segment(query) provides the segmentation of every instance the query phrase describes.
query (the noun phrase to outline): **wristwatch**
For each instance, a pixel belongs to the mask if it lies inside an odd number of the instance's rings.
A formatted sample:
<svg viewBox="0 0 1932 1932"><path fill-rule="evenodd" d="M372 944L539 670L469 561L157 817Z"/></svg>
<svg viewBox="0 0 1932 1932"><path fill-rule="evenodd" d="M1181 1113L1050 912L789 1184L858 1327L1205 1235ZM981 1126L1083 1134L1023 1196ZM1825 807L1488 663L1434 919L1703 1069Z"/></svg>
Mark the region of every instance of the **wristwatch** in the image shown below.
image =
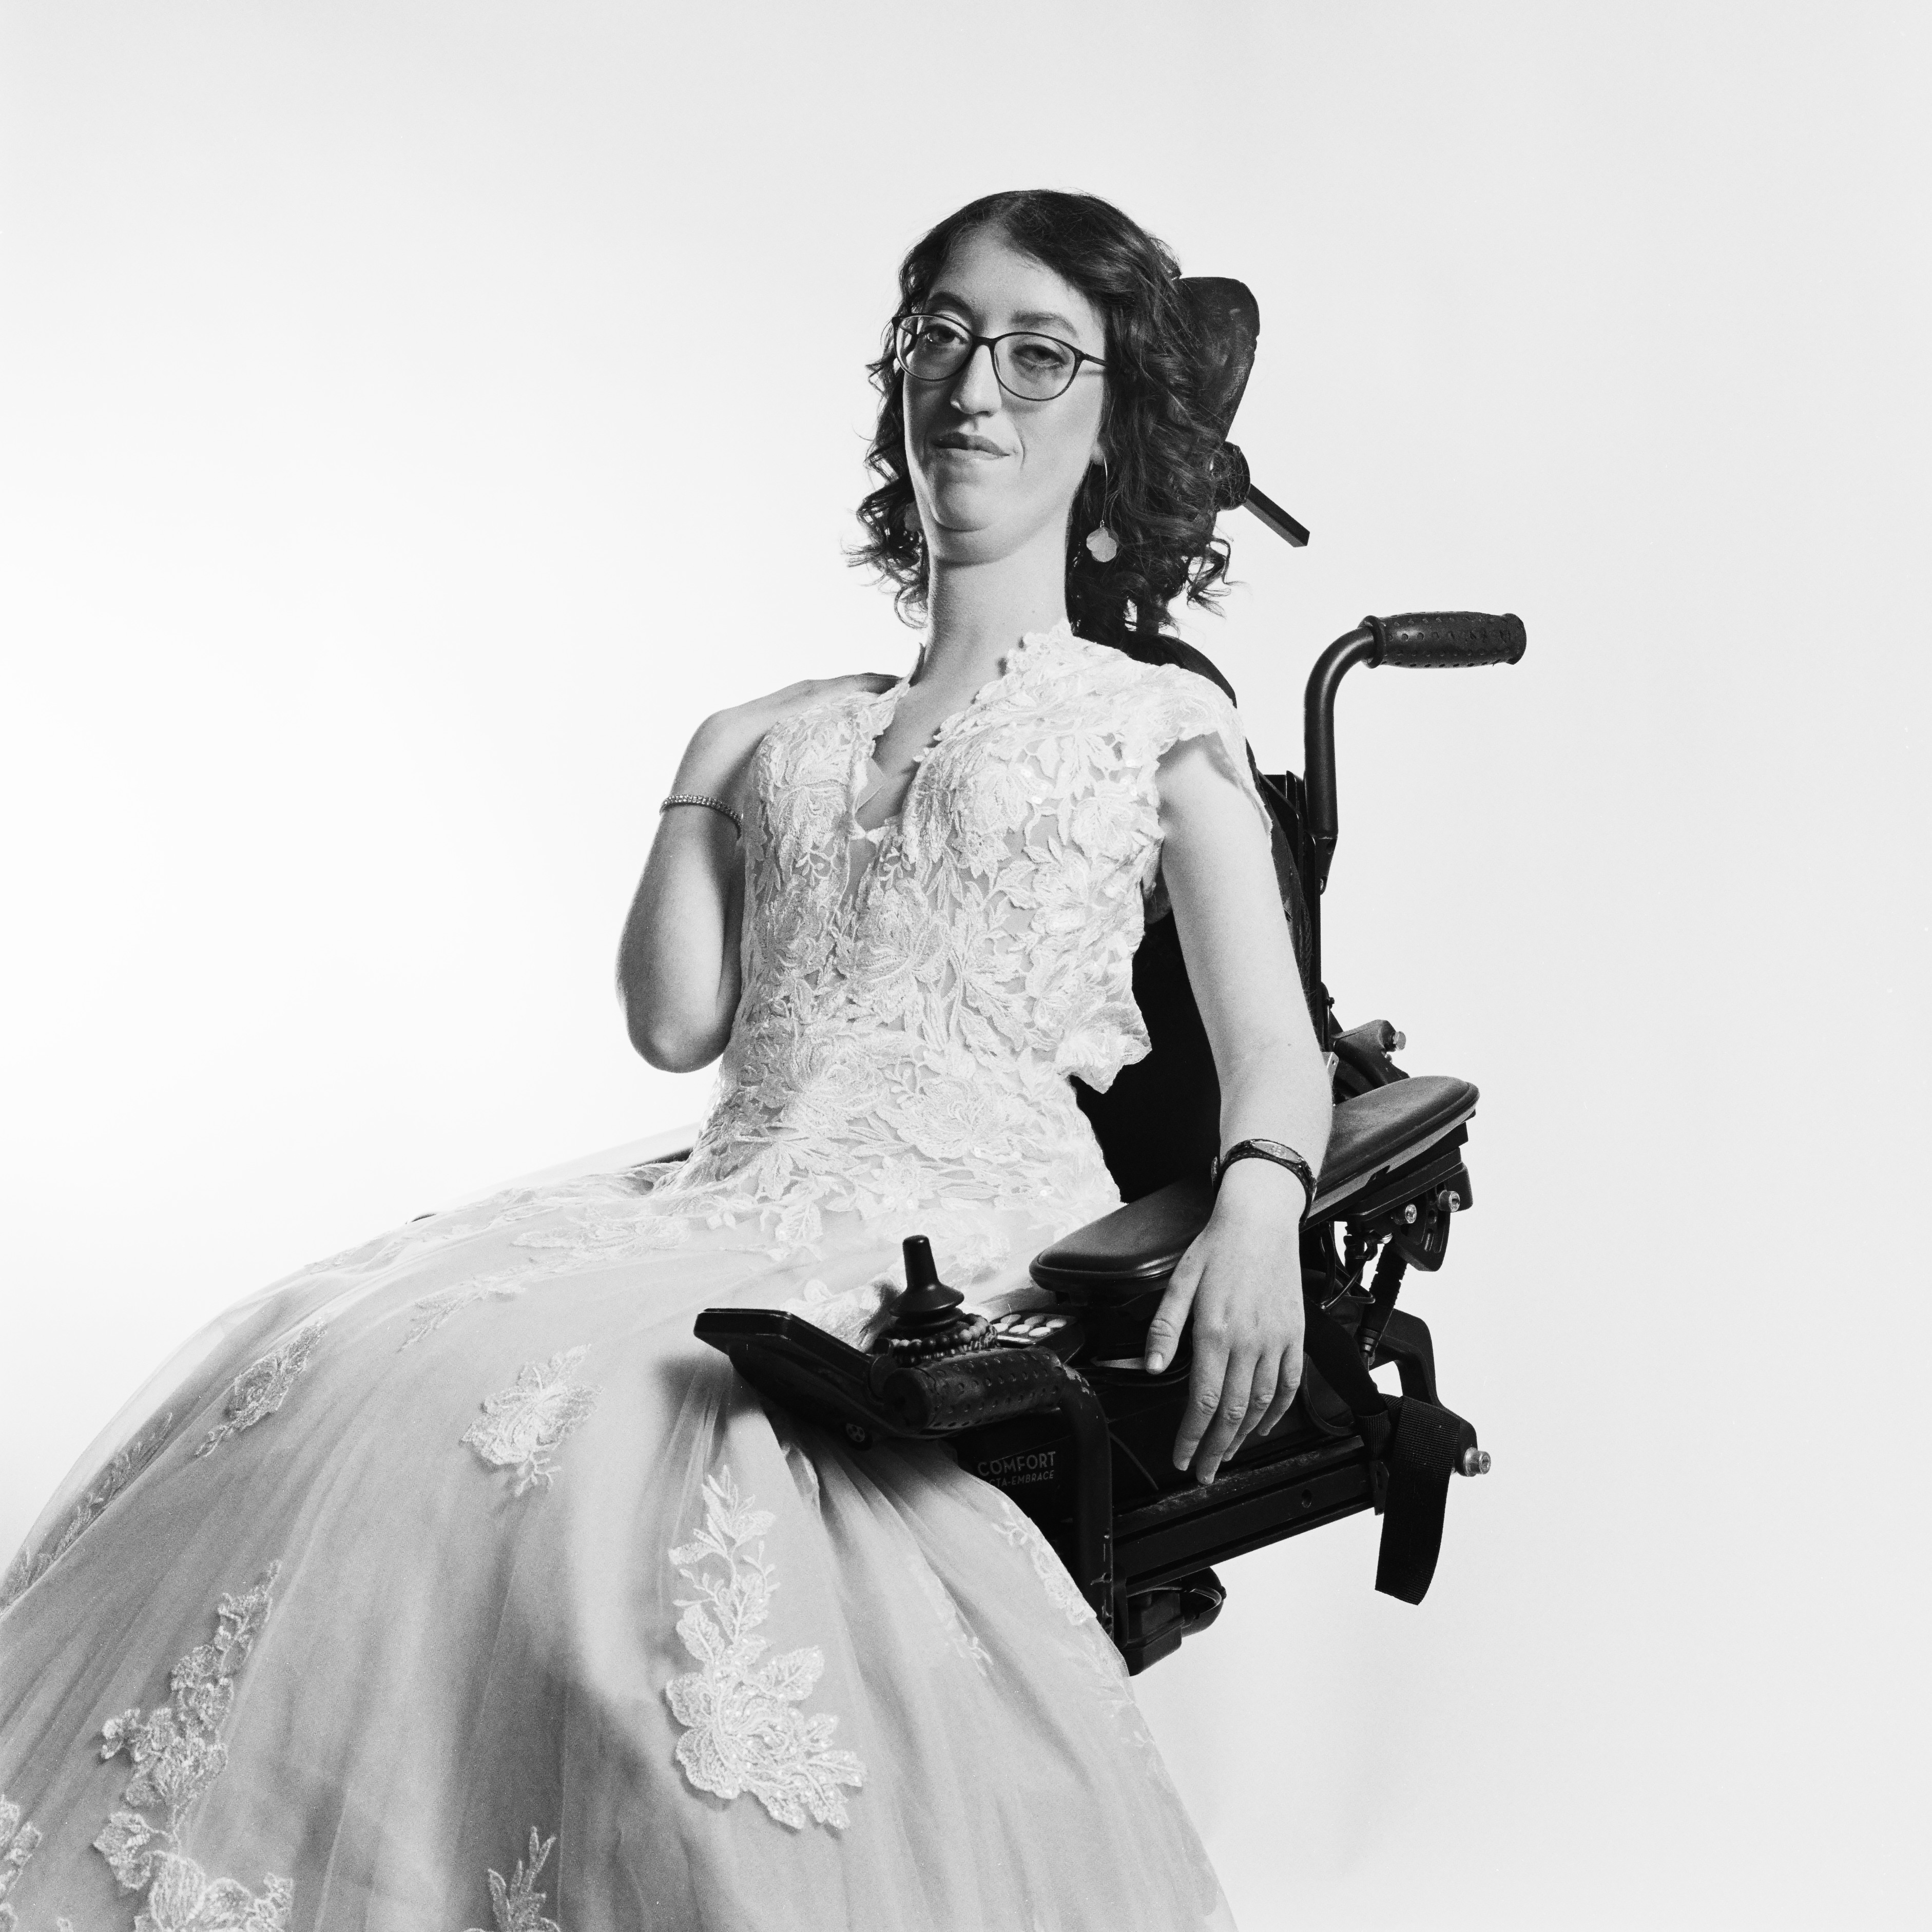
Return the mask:
<svg viewBox="0 0 1932 1932"><path fill-rule="evenodd" d="M1216 1192L1227 1168L1237 1161L1249 1158L1264 1160L1286 1168L1300 1180L1307 1194L1307 1206L1312 1206L1316 1191L1316 1178L1307 1162L1295 1149L1276 1141L1262 1138L1242 1140L1216 1156L1210 1166L1210 1179Z"/></svg>

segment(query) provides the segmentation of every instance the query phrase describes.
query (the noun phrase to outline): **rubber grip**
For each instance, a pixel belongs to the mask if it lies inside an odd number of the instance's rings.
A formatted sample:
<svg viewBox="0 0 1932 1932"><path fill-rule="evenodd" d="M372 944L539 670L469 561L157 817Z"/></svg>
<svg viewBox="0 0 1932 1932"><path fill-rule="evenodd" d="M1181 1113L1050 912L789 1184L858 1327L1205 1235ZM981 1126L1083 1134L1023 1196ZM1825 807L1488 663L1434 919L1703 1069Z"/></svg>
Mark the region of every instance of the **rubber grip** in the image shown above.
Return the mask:
<svg viewBox="0 0 1932 1932"><path fill-rule="evenodd" d="M1525 654L1527 634L1521 619L1511 613L1498 616L1478 612L1408 613L1384 618L1366 617L1362 626L1373 632L1378 646L1376 664L1406 668L1444 668L1517 663Z"/></svg>
<svg viewBox="0 0 1932 1932"><path fill-rule="evenodd" d="M917 1430L947 1432L1053 1408L1059 1404L1064 1370L1058 1357L1048 1349L998 1347L922 1366L895 1366L879 1378L877 1394L905 1425Z"/></svg>

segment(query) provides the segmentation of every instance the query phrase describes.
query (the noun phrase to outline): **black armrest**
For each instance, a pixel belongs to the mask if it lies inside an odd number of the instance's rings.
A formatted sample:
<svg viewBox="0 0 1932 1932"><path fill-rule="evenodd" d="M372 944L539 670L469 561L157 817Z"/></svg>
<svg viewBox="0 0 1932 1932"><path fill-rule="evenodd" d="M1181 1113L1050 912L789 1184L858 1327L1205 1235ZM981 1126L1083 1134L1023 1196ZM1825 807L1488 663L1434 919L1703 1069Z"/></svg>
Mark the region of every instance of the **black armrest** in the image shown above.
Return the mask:
<svg viewBox="0 0 1932 1932"><path fill-rule="evenodd" d="M1449 1076L1415 1076L1357 1096L1338 1104L1310 1218L1329 1220L1346 1212L1346 1202L1386 1171L1417 1156L1463 1126L1474 1114L1480 1094L1475 1085Z"/></svg>
<svg viewBox="0 0 1932 1932"><path fill-rule="evenodd" d="M1165 1280L1209 1218L1214 1196L1205 1176L1171 1184L1087 1226L1045 1250L1031 1264L1031 1276L1039 1286L1058 1292L1117 1300L1151 1290ZM1473 1084L1449 1076L1418 1076L1372 1090L1339 1104L1310 1218L1317 1220L1339 1218L1370 1184L1454 1133L1473 1115L1479 1094Z"/></svg>

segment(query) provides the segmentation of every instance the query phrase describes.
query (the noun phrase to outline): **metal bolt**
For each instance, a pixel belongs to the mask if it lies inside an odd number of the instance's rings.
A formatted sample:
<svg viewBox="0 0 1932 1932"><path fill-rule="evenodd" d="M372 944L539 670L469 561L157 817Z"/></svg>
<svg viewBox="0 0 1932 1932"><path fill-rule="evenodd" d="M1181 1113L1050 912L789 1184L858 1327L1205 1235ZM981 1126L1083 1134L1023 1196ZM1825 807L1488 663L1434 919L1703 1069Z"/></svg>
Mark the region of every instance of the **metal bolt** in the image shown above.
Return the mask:
<svg viewBox="0 0 1932 1932"><path fill-rule="evenodd" d="M1393 1053L1403 1051L1406 1046L1406 1035L1398 1029L1393 1032L1393 1036L1388 1051Z"/></svg>
<svg viewBox="0 0 1932 1932"><path fill-rule="evenodd" d="M1492 1458L1488 1452L1478 1448L1472 1447L1464 1451L1458 1466L1459 1473L1468 1477L1480 1476L1489 1472L1492 1466Z"/></svg>
<svg viewBox="0 0 1932 1932"><path fill-rule="evenodd" d="M1418 1218L1418 1209L1412 1202L1404 1208L1402 1216L1406 1225L1413 1225Z"/></svg>
<svg viewBox="0 0 1932 1932"><path fill-rule="evenodd" d="M1439 1210L1449 1213L1458 1212L1462 1204L1460 1193L1456 1190L1445 1189L1438 1193L1436 1204Z"/></svg>

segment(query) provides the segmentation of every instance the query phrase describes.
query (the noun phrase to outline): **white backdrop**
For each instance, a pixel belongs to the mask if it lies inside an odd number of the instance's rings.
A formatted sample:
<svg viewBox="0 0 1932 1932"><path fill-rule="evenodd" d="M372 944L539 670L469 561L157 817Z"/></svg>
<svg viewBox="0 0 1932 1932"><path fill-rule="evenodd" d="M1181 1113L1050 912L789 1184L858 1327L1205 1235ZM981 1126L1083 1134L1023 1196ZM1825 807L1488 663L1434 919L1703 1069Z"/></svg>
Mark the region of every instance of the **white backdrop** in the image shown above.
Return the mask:
<svg viewBox="0 0 1932 1932"><path fill-rule="evenodd" d="M903 248L932 219L996 187L1077 185L1119 202L1201 272L1246 279L1263 309L1262 356L1237 431L1262 485L1313 527L1304 554L1232 518L1238 592L1190 631L1234 679L1264 764L1298 763L1298 688L1316 650L1370 609L1514 608L1532 638L1521 667L1454 676L1358 673L1340 705L1343 836L1328 908L1330 977L1348 1019L1385 1012L1408 1032L1410 1066L1477 1078L1476 1208L1412 1304L1435 1324L1447 1399L1479 1421L1496 1473L1457 1490L1436 1589L1419 1611L1374 1595L1370 1521L1238 1562L1222 1624L1139 1686L1246 1928L1904 1925L1922 1779L1924 1680L1906 1558L1924 1513L1906 1414L1927 1349L1919 1094L1927 1064L1924 756L1928 16L1914 6L982 4L963 14L872 5L10 1L0 42L0 637L4 642L6 1310L0 1328L0 1544L9 1550L104 1418L203 1316L301 1262L489 1183L694 1118L706 1082L652 1074L628 1053L610 987L616 931L680 746L704 712L806 674L906 666L910 639L842 557L871 402L864 378Z"/></svg>

